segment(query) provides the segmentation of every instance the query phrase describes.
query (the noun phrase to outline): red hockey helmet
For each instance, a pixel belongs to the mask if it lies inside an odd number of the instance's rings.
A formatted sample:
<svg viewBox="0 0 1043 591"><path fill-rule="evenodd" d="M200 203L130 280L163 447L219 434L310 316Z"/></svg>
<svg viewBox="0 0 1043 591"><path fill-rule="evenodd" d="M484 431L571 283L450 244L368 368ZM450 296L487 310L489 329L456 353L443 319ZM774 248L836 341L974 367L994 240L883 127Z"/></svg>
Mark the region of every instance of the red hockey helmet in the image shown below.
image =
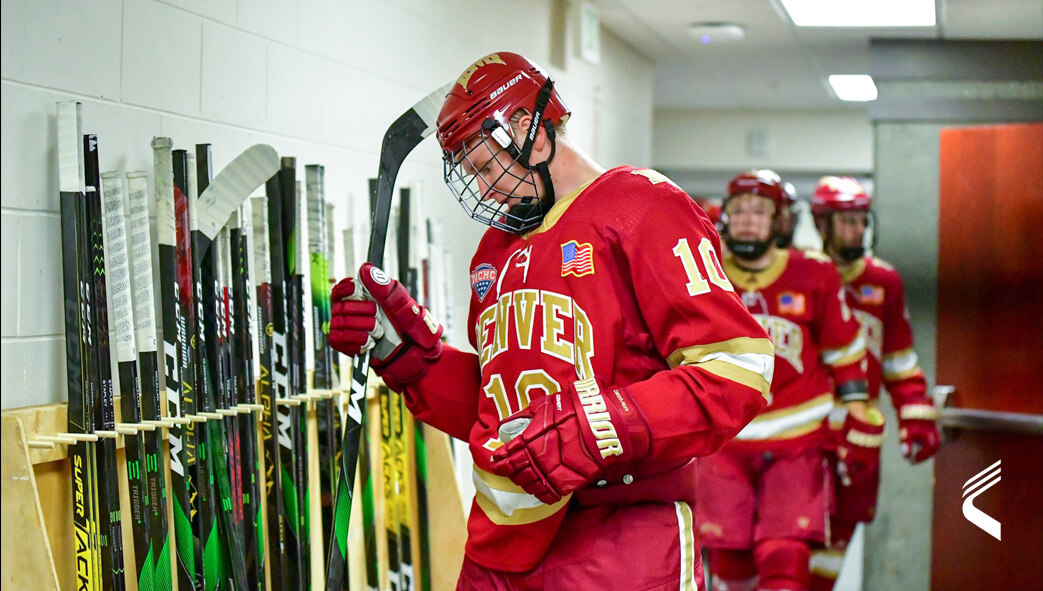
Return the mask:
<svg viewBox="0 0 1043 591"><path fill-rule="evenodd" d="M740 174L733 178L728 185L726 201L735 196L743 194L753 194L767 197L775 203L777 211L787 204L787 198L780 175L769 169L754 169Z"/></svg>
<svg viewBox="0 0 1043 591"><path fill-rule="evenodd" d="M811 210L814 215L823 215L834 211L855 210L869 210L872 203L871 197L854 177L825 176L821 178L811 199Z"/></svg>
<svg viewBox="0 0 1043 591"><path fill-rule="evenodd" d="M438 118L438 139L443 151L445 183L470 217L488 225L512 233L522 233L538 226L554 203L555 197L549 166L555 152L555 127L567 120L570 112L555 89L553 80L540 67L518 54L500 52L485 56L466 69L449 92ZM551 150L543 162L530 162L531 152L540 126L544 129ZM513 130L509 120L520 109L524 109L533 117L527 130Z"/></svg>
<svg viewBox="0 0 1043 591"><path fill-rule="evenodd" d="M524 108L531 114L535 113L541 89L548 84L549 76L541 67L520 55L508 52L496 52L483 57L466 69L459 77L449 93L438 116L437 129L438 140L444 152L449 153L456 151L463 142L483 130L486 120L492 119L506 129L510 117L519 109ZM541 119L549 119L554 126L568 118L570 112L555 89L551 85Z"/></svg>
<svg viewBox="0 0 1043 591"><path fill-rule="evenodd" d="M753 260L763 255L775 242L779 233L779 228L782 210L788 207L788 202L781 178L777 173L769 169L756 169L738 174L729 182L724 203L724 213L722 217L722 234L725 242L732 253L742 259ZM738 196L749 194L766 197L776 205L770 235L762 240L741 240L733 237L729 231L728 205L730 200Z"/></svg>

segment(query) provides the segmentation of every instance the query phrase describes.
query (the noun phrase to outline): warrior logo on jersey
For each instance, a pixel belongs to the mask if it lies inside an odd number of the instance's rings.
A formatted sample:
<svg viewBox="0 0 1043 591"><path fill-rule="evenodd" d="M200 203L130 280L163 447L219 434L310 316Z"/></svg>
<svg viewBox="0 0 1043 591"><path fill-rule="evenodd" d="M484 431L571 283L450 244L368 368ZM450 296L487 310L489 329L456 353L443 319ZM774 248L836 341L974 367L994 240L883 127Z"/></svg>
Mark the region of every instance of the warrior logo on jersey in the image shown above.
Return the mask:
<svg viewBox="0 0 1043 591"><path fill-rule="evenodd" d="M778 295L778 310L780 314L796 316L802 315L806 312L804 294L792 292L784 292Z"/></svg>
<svg viewBox="0 0 1043 591"><path fill-rule="evenodd" d="M470 275L472 288L481 303L482 302L497 279L497 269L488 263L482 263L473 269Z"/></svg>
<svg viewBox="0 0 1043 591"><path fill-rule="evenodd" d="M879 305L883 304L885 296L885 291L883 287L875 285L868 284L860 286L858 293L858 301L865 305Z"/></svg>
<svg viewBox="0 0 1043 591"><path fill-rule="evenodd" d="M562 258L562 265L561 276L565 277L569 275L580 277L594 273L593 248L590 243L585 243L581 244L574 240L561 244Z"/></svg>

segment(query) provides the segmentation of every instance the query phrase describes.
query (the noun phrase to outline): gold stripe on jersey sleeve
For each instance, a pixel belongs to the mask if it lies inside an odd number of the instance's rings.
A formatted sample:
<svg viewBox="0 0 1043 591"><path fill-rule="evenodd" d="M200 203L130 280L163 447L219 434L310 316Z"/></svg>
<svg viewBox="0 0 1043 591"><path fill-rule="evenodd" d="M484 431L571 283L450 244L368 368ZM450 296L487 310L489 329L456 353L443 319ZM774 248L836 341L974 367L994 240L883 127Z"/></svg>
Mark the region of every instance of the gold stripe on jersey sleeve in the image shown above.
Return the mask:
<svg viewBox="0 0 1043 591"><path fill-rule="evenodd" d="M828 392L800 404L777 410L762 413L755 418L735 437L739 440L773 440L788 439L800 436L820 428L833 406L833 394Z"/></svg>
<svg viewBox="0 0 1043 591"><path fill-rule="evenodd" d="M820 357L825 364L834 367L839 367L853 363L860 360L866 354L865 340L860 331L858 336L850 343L842 347L830 349L822 349L820 352Z"/></svg>
<svg viewBox="0 0 1043 591"><path fill-rule="evenodd" d="M739 337L737 338L710 344L694 346L676 350L667 359L668 364L673 368L685 362L690 363L694 360L703 359L714 353L742 354L747 353L774 355L774 347L770 339L749 337Z"/></svg>
<svg viewBox="0 0 1043 591"><path fill-rule="evenodd" d="M769 339L748 337L740 337L735 339L704 345L699 345L677 350L668 357L668 364L672 367L683 365L697 366L706 371L718 376L744 385L760 392L767 400L774 366L774 347Z"/></svg>
<svg viewBox="0 0 1043 591"><path fill-rule="evenodd" d="M509 515L502 510L494 500L483 494L481 487L476 487L475 501L485 515L494 523L498 525L521 525L540 521L566 508L571 498L571 494L565 496L557 502L551 505L542 504L532 507L523 507L515 508ZM491 489L512 496L527 497L531 496L507 478L493 474L475 467L473 474Z"/></svg>
<svg viewBox="0 0 1043 591"><path fill-rule="evenodd" d="M766 401L770 399L770 382L761 375L752 371L740 368L727 362L719 360L712 360L692 365L694 365L710 373L743 385L760 392Z"/></svg>
<svg viewBox="0 0 1043 591"><path fill-rule="evenodd" d="M896 381L908 378L916 375L921 372L918 362L918 356L912 348L908 348L903 350L893 352L884 355L881 362L884 379L888 381Z"/></svg>

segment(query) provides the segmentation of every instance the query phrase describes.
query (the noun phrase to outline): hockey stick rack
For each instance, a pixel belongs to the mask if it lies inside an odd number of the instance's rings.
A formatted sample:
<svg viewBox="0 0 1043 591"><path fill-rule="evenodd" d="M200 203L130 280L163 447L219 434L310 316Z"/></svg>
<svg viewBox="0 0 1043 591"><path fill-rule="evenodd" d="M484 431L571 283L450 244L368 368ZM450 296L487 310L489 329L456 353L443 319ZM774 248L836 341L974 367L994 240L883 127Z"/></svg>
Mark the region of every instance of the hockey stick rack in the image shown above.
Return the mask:
<svg viewBox="0 0 1043 591"><path fill-rule="evenodd" d="M164 428L178 423L203 422L241 413L253 413L259 420L261 404L242 404L216 412L137 423L120 423L120 403L116 399L116 427L113 431L78 434L66 433L68 404L64 403L4 410L0 416L2 431L0 462L3 478L2 495L3 555L1 589L74 589L74 541L71 535L72 509L67 443L113 438L117 441L121 509L127 512L130 504L123 448L123 435ZM432 540L437 540L440 556L430 564L431 589L453 589L463 556L465 512L456 486L449 438L424 425L427 442L428 494ZM361 503L355 503L349 540L352 590L365 588ZM317 446L316 401L348 396L345 390L311 390L279 403L307 407L309 446ZM380 440L377 392L383 384L374 375L370 380L366 404L370 436ZM323 581L323 553L311 553L312 581ZM311 498L311 521L318 524L321 510L318 495ZM375 483L383 483L380 458L373 457L371 463ZM319 466L317 454L310 454L309 471L317 482ZM311 543L319 548L323 544L321 528L311 528ZM386 564L386 541L378 539L378 562ZM383 520L383 495L376 494L376 519ZM123 520L124 538L131 539L131 520ZM387 588L386 569L382 569L381 588ZM128 589L136 589L133 577L127 577ZM164 468L169 482L169 459L165 457ZM415 533L411 542L416 551L420 543ZM173 503L168 504L168 515L172 520Z"/></svg>

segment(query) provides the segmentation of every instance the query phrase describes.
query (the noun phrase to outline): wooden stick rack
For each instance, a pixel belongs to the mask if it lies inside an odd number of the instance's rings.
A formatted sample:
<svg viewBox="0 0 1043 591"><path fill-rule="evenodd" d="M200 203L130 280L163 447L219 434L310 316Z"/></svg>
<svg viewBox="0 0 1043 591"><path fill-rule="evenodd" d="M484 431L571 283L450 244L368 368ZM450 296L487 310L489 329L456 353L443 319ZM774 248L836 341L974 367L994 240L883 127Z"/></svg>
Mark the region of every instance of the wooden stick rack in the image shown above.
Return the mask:
<svg viewBox="0 0 1043 591"><path fill-rule="evenodd" d="M254 413L260 442L260 404L242 404L215 412L134 423L121 423L119 399L115 402L116 426L113 430L82 434L67 433L67 403L4 410L0 416L2 447L0 453L2 476L2 571L0 591L30 589L49 590L74 589L75 574L72 520L71 476L66 445L78 442L111 438L117 441L121 513L131 515L122 436L241 414ZM449 436L424 425L428 477L427 491L430 546L439 549L429 568L433 590L453 590L462 563L466 517L455 479ZM289 398L277 400L277 404L307 407L309 452L309 481L319 483L317 419L314 402L348 395L345 390L312 390ZM353 503L349 535L350 589L364 589L365 564L360 501ZM310 528L312 588L322 588L326 548L321 526ZM369 380L365 424L372 443L380 440L379 402L376 395L381 381L374 376ZM370 467L375 488L374 499L377 523L382 523L384 514L382 463L378 454L372 454ZM123 520L127 589L136 590L130 519ZM320 495L310 495L310 523L321 524ZM384 528L377 526L378 563L386 565L386 543ZM406 452L414 457L413 416L406 414ZM419 567L419 540L415 526L411 534L415 569ZM381 567L381 589L390 589L385 565ZM170 481L169 456L163 454L168 488ZM173 523L173 503L168 502L168 523ZM172 573L176 573L175 554L171 553ZM418 509L413 495L413 523ZM169 529L171 548L175 547L172 528ZM415 472L409 486L416 491ZM355 497L362 499L357 482Z"/></svg>

